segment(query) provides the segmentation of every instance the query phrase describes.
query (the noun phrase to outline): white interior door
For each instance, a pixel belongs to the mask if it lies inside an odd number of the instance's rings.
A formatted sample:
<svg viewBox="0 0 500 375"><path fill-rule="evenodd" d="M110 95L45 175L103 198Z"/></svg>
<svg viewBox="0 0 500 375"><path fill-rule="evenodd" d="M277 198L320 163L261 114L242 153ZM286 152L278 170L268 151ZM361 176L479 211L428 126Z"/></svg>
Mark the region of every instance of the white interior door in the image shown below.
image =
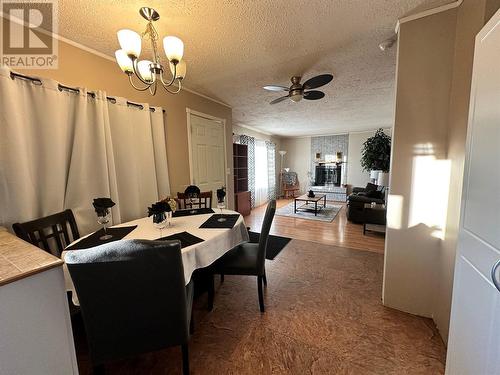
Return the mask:
<svg viewBox="0 0 500 375"><path fill-rule="evenodd" d="M226 185L225 178L225 154L224 125L221 121L209 119L190 113L190 131L191 155L190 159L191 165L191 179L192 183L198 186L201 191L213 191L213 196L212 205L215 206L216 200L215 198L216 190Z"/></svg>
<svg viewBox="0 0 500 375"><path fill-rule="evenodd" d="M500 70L500 12L498 12L479 34L476 39L467 146L466 162L462 203L462 213L456 262L447 364L447 374L500 374L500 294L497 288L499 277L498 271L494 272L494 265L500 258L500 178Z"/></svg>

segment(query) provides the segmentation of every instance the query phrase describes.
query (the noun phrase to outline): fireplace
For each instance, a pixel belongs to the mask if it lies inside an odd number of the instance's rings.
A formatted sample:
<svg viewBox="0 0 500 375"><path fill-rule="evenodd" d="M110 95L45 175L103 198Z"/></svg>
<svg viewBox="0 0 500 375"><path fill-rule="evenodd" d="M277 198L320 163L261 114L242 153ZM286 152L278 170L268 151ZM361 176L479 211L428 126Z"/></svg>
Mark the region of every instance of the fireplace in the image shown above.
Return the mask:
<svg viewBox="0 0 500 375"><path fill-rule="evenodd" d="M332 185L339 186L341 185L341 164L320 164L315 167L315 185L318 186Z"/></svg>

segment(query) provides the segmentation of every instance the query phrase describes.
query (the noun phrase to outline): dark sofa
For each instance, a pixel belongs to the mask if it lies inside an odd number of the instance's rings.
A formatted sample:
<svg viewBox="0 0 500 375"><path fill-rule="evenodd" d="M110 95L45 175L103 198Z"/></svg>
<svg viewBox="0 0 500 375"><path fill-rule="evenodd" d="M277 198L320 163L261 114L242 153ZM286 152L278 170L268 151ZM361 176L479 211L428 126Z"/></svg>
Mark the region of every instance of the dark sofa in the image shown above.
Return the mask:
<svg viewBox="0 0 500 375"><path fill-rule="evenodd" d="M369 183L365 188L354 187L352 193L348 196L347 203L347 209L346 211L347 219L355 223L365 223L364 211L364 204L374 202L380 204L385 204L385 187Z"/></svg>

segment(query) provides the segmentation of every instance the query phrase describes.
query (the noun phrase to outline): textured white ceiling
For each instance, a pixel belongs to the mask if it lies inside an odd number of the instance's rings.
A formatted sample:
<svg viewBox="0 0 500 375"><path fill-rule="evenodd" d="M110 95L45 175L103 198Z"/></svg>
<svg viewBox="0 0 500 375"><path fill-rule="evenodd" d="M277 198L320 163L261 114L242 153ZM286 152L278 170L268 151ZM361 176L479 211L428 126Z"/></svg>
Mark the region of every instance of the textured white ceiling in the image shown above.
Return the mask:
<svg viewBox="0 0 500 375"><path fill-rule="evenodd" d="M378 43L391 36L397 19L436 0L185 0L160 1L134 0L60 0L59 32L62 36L112 56L118 47L116 31L122 28L130 28L138 32L143 32L146 23L138 13L140 6L151 6L158 10L161 17L156 25L161 38L166 35L177 35L184 41L188 71L185 86L225 102L233 107L233 122L283 136L294 136L337 133L363 130L392 125L394 104L395 48L385 52L378 50ZM264 91L261 87L267 84L278 84L289 86L291 75L301 75L306 79L314 75L329 72L334 74L334 81L322 89L327 94L323 100L294 103L288 100L272 106L267 103L281 94Z"/></svg>

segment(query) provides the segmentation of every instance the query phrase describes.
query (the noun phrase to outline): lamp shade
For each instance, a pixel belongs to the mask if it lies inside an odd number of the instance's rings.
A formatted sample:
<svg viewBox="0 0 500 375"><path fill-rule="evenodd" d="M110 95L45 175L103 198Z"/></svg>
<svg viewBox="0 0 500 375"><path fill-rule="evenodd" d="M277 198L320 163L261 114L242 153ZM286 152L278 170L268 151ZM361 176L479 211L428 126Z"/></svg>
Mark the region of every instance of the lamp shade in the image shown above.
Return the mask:
<svg viewBox="0 0 500 375"><path fill-rule="evenodd" d="M163 39L164 50L168 60L171 62L177 63L181 61L183 56L184 50L184 45L181 39L174 36L168 36Z"/></svg>
<svg viewBox="0 0 500 375"><path fill-rule="evenodd" d="M139 73L144 80L148 82L153 82L153 77L152 73L150 69L151 61L147 60L142 60L138 62L138 67Z"/></svg>
<svg viewBox="0 0 500 375"><path fill-rule="evenodd" d="M131 30L127 29L122 29L117 32L118 40L122 50L129 56L139 57L141 50L141 36L137 33Z"/></svg>
<svg viewBox="0 0 500 375"><path fill-rule="evenodd" d="M172 73L173 75L175 70L176 78L180 80L184 79L186 75L186 71L187 69L185 60L181 60L176 66L176 70L175 68L174 70L175 65L171 63L170 64L170 69Z"/></svg>
<svg viewBox="0 0 500 375"><path fill-rule="evenodd" d="M133 66L132 61L123 50L119 49L115 53L116 60L122 71L128 74L133 72Z"/></svg>
<svg viewBox="0 0 500 375"><path fill-rule="evenodd" d="M284 150L279 150L281 151L278 151L281 156L283 156L288 152Z"/></svg>

